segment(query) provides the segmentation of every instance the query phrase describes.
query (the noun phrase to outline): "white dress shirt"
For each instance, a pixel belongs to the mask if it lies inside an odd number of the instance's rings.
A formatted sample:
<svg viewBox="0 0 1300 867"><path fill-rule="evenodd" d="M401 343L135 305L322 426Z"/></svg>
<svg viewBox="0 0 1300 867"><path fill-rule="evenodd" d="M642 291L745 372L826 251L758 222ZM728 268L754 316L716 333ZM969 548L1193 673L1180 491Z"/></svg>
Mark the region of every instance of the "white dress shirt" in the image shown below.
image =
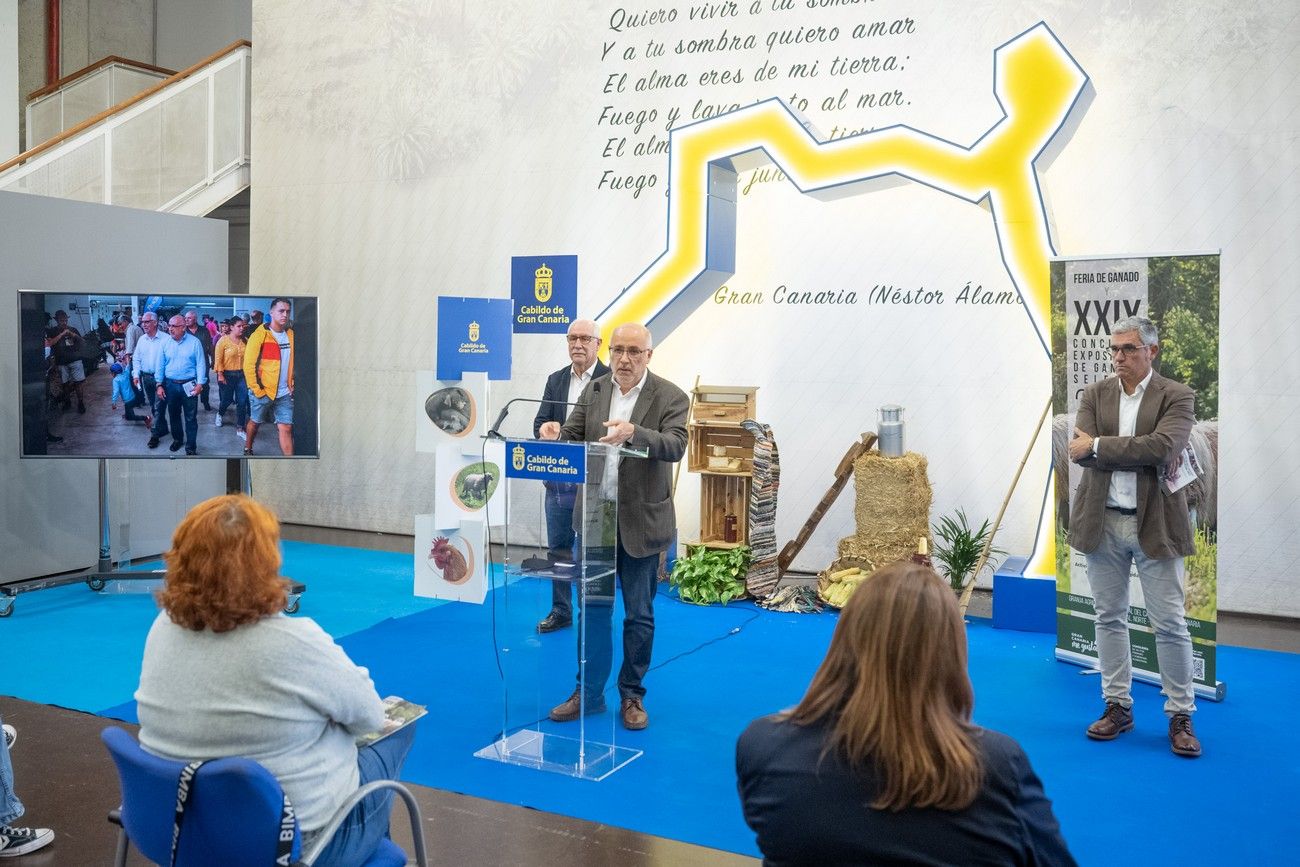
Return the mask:
<svg viewBox="0 0 1300 867"><path fill-rule="evenodd" d="M624 394L617 382L612 382L612 393L611 398L609 420L618 420L629 421L637 400L648 377L648 368L638 383Z"/></svg>
<svg viewBox="0 0 1300 867"><path fill-rule="evenodd" d="M1139 408L1146 390L1151 380L1153 371L1149 371L1146 377L1137 384L1132 395L1126 393L1121 380L1120 384L1118 437L1134 437ZM1113 471L1111 475L1106 505L1126 509L1135 509L1137 504L1137 477L1135 471ZM1093 449L1097 454L1099 438L1094 438Z"/></svg>
<svg viewBox="0 0 1300 867"><path fill-rule="evenodd" d="M566 400L570 405L575 404L586 385L590 383L592 379L592 373L595 368L594 362L587 370L580 374L576 373L570 368L570 381ZM563 411L566 418L572 407L570 406Z"/></svg>
<svg viewBox="0 0 1300 867"><path fill-rule="evenodd" d="M157 368L157 362L165 339L170 339L157 330L152 338L143 333L136 343L132 357L132 366L133 378L138 378L141 373L155 375Z"/></svg>

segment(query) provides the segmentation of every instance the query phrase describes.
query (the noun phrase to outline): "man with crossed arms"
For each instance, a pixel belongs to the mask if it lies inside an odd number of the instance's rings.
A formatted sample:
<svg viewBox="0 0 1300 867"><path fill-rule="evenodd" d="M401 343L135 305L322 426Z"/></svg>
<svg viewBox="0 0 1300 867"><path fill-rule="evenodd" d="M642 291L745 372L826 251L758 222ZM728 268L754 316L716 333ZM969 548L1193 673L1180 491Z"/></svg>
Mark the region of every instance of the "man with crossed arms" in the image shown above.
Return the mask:
<svg viewBox="0 0 1300 867"><path fill-rule="evenodd" d="M1162 485L1160 468L1180 459L1194 423L1194 391L1153 371L1152 364L1159 352L1158 330L1148 318L1128 317L1113 325L1110 348L1117 375L1091 384L1084 390L1077 415L1075 435L1068 446L1071 459L1085 468L1070 511L1070 545L1087 556L1088 575L1096 610L1096 635L1105 711L1085 732L1093 740L1111 740L1134 727L1131 691L1132 670L1128 624L1130 567L1136 563L1149 621L1154 633L1171 750L1182 757L1198 757L1202 752L1190 718L1195 713L1191 640L1185 617L1183 557L1196 551L1184 488L1170 494Z"/></svg>

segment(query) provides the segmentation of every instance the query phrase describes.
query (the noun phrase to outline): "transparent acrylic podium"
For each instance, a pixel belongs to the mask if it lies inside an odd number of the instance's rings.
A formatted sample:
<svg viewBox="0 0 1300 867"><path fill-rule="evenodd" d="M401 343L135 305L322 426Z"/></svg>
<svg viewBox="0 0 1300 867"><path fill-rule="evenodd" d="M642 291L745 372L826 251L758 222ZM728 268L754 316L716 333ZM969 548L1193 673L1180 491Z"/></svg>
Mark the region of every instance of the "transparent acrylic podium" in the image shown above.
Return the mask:
<svg viewBox="0 0 1300 867"><path fill-rule="evenodd" d="M612 650L616 643L613 617L617 521L617 480L619 457L641 457L617 447L594 443L560 443L529 440L506 440L504 577L496 579L487 604L492 607L493 639L503 686L500 737L474 754L478 757L595 781L603 779L640 755L642 751L617 744L619 710ZM551 609L553 580L572 585L573 622L570 627L539 635L537 625ZM555 520L568 519L575 533L572 547L548 547L547 510ZM556 722L549 718L549 710L569 698L577 689L582 713L574 721ZM577 483L558 481L576 476L584 479Z"/></svg>

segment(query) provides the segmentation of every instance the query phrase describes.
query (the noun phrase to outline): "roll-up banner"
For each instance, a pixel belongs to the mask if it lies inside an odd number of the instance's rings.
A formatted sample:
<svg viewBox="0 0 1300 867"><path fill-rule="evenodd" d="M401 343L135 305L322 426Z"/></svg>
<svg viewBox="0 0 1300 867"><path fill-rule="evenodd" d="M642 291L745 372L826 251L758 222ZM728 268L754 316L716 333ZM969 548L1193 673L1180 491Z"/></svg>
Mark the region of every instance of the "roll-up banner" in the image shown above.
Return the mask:
<svg viewBox="0 0 1300 867"><path fill-rule="evenodd" d="M1216 671L1217 491L1219 456L1219 314L1220 258L1218 254L1053 259L1050 266L1054 410L1052 447L1056 504L1057 659L1091 667L1096 665L1095 613L1085 555L1069 546L1069 505L1083 471L1069 460L1067 448L1081 396L1086 385L1115 375L1109 347L1114 323L1130 315L1149 318L1158 326L1160 350L1153 367L1162 375L1190 386L1196 394L1195 424L1188 444L1197 477L1188 486L1189 519L1194 524L1196 551L1185 559L1186 616L1192 638L1195 690L1200 697L1221 700L1225 691ZM1129 622L1134 678L1159 683L1154 634L1148 624L1137 570L1132 571Z"/></svg>

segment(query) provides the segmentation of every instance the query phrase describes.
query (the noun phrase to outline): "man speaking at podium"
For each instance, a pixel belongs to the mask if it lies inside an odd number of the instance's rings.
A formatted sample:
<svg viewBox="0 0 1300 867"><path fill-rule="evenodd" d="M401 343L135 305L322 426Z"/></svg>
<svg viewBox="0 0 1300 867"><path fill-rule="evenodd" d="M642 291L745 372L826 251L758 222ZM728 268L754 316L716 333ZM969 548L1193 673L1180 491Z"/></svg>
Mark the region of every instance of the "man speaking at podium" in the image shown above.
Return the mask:
<svg viewBox="0 0 1300 867"><path fill-rule="evenodd" d="M534 421L534 437L540 437L542 426L548 422L563 423L568 413L570 405L575 404L586 387L592 380L608 374L609 368L597 358L601 341L595 321L577 318L568 327L566 338L570 365L554 372L548 377L540 405ZM549 554L556 559L571 559L574 536L573 511L578 485L569 483L546 481L544 506L547 528ZM572 623L571 581L555 580L552 584L552 606L548 614L537 625L538 632L545 633L568 627Z"/></svg>
<svg viewBox="0 0 1300 867"><path fill-rule="evenodd" d="M596 442L648 450L647 458L620 461L618 479L618 521L616 574L623 591L625 618L623 626L624 659L618 677L622 723L626 729L639 730L648 726L642 681L650 665L654 629L653 610L659 555L671 544L676 527L671 485L671 468L686 452L688 400L683 390L647 370L653 353L651 333L641 324L627 323L614 328L609 348L612 373L596 378L586 387L565 423L546 421L538 431L542 438ZM561 722L605 711L603 692L612 664L607 630L594 623L588 633L587 696L578 687L567 700L550 711L550 719Z"/></svg>

